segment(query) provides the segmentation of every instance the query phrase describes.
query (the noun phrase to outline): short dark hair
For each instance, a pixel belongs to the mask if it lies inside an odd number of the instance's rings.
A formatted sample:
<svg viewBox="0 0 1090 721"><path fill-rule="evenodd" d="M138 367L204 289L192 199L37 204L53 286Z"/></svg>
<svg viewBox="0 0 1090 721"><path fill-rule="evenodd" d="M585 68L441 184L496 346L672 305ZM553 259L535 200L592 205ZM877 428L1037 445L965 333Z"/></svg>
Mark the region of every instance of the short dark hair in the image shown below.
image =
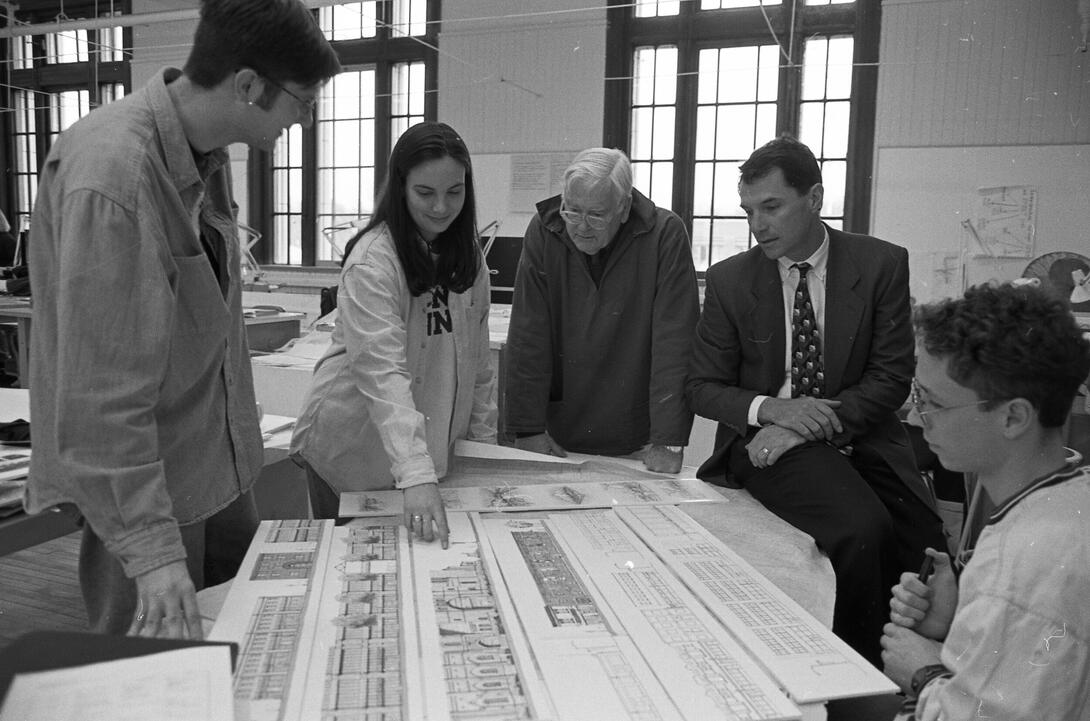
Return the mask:
<svg viewBox="0 0 1090 721"><path fill-rule="evenodd" d="M756 149L740 167L740 182L749 184L766 175L775 168L780 168L788 185L801 193L809 191L814 185L822 182L821 169L813 153L807 146L787 133Z"/></svg>
<svg viewBox="0 0 1090 721"><path fill-rule="evenodd" d="M313 15L300 0L202 0L200 15L191 50L183 71L198 86L208 88L216 86L232 73L245 66L277 82L291 81L303 86L311 86L327 80L340 72L341 66L336 54L318 25Z"/></svg>
<svg viewBox="0 0 1090 721"><path fill-rule="evenodd" d="M438 283L460 294L472 287L480 268L481 250L478 241L472 167L469 152L463 140L450 126L440 122L423 122L411 126L398 139L390 157L386 179L373 216L365 227L347 243L344 255L345 261L360 237L381 223L385 223L391 234L412 294L416 297ZM409 213L405 198L406 180L412 169L425 162L450 156L465 168L464 202L460 213L437 239L438 260L434 264L428 249L417 240L418 230Z"/></svg>
<svg viewBox="0 0 1090 721"><path fill-rule="evenodd" d="M916 334L924 349L933 356L948 359L948 372L953 380L975 391L980 398L997 402L1013 398L1024 398L1033 405L1044 428L1063 426L1079 387L1090 373L1090 345L1064 301L1038 287L1004 285L974 285L959 299L949 299L916 308L915 313Z"/></svg>

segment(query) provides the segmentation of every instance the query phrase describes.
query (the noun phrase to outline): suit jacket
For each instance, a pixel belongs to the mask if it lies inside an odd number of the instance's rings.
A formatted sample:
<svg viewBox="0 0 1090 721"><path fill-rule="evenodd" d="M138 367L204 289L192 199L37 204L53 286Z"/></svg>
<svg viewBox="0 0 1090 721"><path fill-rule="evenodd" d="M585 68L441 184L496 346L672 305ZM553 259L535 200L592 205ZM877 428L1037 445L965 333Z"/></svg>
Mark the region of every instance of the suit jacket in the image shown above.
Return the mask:
<svg viewBox="0 0 1090 721"><path fill-rule="evenodd" d="M913 492L933 507L933 497L916 468L906 432L895 414L908 395L914 368L914 335L910 315L908 258L906 249L878 239L828 228L829 240L823 357L827 398L842 401L836 412L845 430L832 441L839 446L851 445L857 455L884 460ZM748 408L756 395L775 396L784 380L784 305L777 263L756 247L713 265L707 272L705 301L695 337L686 393L694 413L718 421L714 453L700 469L700 478L729 485L727 462L732 444L748 432Z"/></svg>

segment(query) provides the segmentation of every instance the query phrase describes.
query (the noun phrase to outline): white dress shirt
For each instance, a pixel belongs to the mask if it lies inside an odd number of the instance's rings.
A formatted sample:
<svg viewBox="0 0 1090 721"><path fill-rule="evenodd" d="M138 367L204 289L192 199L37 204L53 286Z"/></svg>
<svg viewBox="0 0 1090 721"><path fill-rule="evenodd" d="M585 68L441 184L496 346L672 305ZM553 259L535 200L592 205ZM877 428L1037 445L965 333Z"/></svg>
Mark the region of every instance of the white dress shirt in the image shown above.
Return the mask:
<svg viewBox="0 0 1090 721"><path fill-rule="evenodd" d="M808 285L818 330L822 343L822 352L824 357L825 339L825 315L826 283L829 248L829 239L827 229L822 225L824 236L823 241L817 250L804 261L794 261L784 256L777 259L778 270L780 275L784 308L784 332L785 344L783 381L776 395L777 398L790 399L791 393L792 313L794 306L794 297L799 280L798 262L808 262L811 267L807 274ZM770 396L757 395L751 403L748 414L748 423L752 426L760 426L758 419L759 406Z"/></svg>

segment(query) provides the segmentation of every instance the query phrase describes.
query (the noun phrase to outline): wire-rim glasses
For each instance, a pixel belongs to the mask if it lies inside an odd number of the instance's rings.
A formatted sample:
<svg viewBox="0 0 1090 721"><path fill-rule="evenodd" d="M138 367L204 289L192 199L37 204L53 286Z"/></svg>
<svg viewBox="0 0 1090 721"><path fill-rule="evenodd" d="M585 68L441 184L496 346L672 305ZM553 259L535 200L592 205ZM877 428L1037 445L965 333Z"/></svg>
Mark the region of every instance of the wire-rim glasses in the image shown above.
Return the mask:
<svg viewBox="0 0 1090 721"><path fill-rule="evenodd" d="M265 80L294 99L310 116L314 116L318 101L318 97L316 96L308 100L301 97L280 83L267 76L261 76Z"/></svg>
<svg viewBox="0 0 1090 721"><path fill-rule="evenodd" d="M584 222L591 228L595 230L600 230L605 229L609 224L611 217L596 214L575 212L562 207L559 212L561 216L565 221L574 225L578 225Z"/></svg>
<svg viewBox="0 0 1090 721"><path fill-rule="evenodd" d="M929 415L941 412L952 410L977 406L991 402L991 399L984 399L972 402L950 406L944 406L925 409L925 403L917 379L913 377L910 387L910 401L916 414L920 419L922 425L927 429L931 429L933 422Z"/></svg>

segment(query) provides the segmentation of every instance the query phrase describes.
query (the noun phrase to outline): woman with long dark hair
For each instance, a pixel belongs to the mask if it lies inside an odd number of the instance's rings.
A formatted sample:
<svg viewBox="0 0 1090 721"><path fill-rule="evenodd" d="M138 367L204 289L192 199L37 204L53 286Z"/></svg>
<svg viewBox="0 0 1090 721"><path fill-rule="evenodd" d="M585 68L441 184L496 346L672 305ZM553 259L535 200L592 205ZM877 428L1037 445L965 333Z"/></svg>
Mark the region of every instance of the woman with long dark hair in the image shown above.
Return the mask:
<svg viewBox="0 0 1090 721"><path fill-rule="evenodd" d="M316 519L337 517L338 492L395 488L403 490L405 526L428 542L437 535L447 547L447 522L437 483L444 475L457 438L496 443L496 390L489 357L489 276L477 239L472 168L468 150L456 132L441 122L412 125L398 140L391 154L386 182L372 219L347 245L340 275L338 314L329 349L319 361L294 434L291 450L307 471L311 503Z"/></svg>

